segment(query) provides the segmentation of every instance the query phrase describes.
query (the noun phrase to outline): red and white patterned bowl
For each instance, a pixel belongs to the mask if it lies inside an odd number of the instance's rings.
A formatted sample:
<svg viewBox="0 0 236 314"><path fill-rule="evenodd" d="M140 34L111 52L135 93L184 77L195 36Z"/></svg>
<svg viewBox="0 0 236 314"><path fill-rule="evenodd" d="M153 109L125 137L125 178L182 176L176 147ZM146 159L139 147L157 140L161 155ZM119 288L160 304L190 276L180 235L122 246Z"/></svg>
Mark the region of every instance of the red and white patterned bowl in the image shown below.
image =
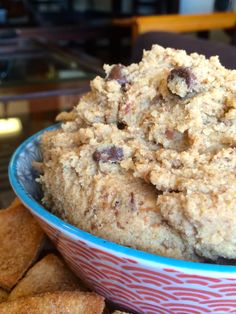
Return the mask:
<svg viewBox="0 0 236 314"><path fill-rule="evenodd" d="M37 175L32 167L32 160L40 160L39 139L43 130L27 140L17 149L12 158L9 167L9 177L14 191L39 222L45 232L51 239L73 271L93 289L111 301L126 309L135 313L158 314L167 314L236 313L236 266L227 266L197 263L172 259L143 252L116 244L94 236L75 227L63 221L44 208L40 203L40 188L35 180Z"/></svg>

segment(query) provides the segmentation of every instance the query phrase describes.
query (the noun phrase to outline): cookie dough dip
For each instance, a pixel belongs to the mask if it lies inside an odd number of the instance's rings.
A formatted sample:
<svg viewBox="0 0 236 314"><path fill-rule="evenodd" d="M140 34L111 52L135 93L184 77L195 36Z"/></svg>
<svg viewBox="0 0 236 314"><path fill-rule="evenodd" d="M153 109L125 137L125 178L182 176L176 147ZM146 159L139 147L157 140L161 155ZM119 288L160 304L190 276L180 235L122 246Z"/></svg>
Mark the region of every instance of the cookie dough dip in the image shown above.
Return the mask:
<svg viewBox="0 0 236 314"><path fill-rule="evenodd" d="M236 259L236 72L223 67L215 55L209 59L195 53L188 56L184 50L166 49L155 44L150 51L145 51L141 62L126 67L120 64L104 66L105 77L96 77L91 83L91 91L82 97L78 105L69 113L61 113L57 119L63 121L60 129L43 133L41 140L41 148L43 156L42 173L39 179L42 185L44 193L43 203L54 213L78 228L120 244L156 254L185 260L217 262L221 259Z"/></svg>

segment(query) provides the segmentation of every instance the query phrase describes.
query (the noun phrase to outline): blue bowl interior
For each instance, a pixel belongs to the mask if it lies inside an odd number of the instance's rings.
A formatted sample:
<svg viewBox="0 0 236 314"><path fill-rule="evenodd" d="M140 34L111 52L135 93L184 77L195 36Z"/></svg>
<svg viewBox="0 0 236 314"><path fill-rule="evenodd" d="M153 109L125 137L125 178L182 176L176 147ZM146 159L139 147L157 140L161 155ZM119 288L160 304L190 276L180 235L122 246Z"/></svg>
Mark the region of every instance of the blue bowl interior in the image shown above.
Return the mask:
<svg viewBox="0 0 236 314"><path fill-rule="evenodd" d="M69 224L52 214L42 206L41 201L43 194L40 184L35 181L39 174L32 166L32 161L42 161L42 157L39 144L41 134L46 131L53 130L59 127L59 125L54 125L37 133L29 138L18 147L11 159L9 166L9 176L10 182L16 194L23 202L29 208L37 215L63 231L81 239L110 250L124 254L129 258L137 258L143 260L144 263L161 264L165 267L184 269L191 273L197 271L202 274L209 272L215 272L220 273L224 276L228 273L236 273L236 266L230 266L184 261L178 260L171 258L155 255L119 245L92 235Z"/></svg>
<svg viewBox="0 0 236 314"><path fill-rule="evenodd" d="M24 190L30 198L35 200L40 203L43 195L42 189L40 184L35 180L40 176L36 169L32 165L32 161L42 161L42 157L39 146L40 136L36 136L26 145L24 150L22 150L19 156L16 161L15 169L18 183L22 186Z"/></svg>

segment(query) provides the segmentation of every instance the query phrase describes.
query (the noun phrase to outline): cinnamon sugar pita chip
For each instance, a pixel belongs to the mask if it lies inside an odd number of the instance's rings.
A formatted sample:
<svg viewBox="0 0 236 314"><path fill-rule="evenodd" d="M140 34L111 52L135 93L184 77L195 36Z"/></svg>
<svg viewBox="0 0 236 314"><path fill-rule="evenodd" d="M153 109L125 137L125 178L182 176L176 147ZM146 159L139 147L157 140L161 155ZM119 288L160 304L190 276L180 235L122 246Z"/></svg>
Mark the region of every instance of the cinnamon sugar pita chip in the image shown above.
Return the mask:
<svg viewBox="0 0 236 314"><path fill-rule="evenodd" d="M76 276L72 273L62 259L54 254L49 254L43 258L29 269L24 278L22 278L16 286L11 292L9 296L9 300L13 300L20 297L25 296L30 296L41 293L59 291L85 290L84 286L80 283Z"/></svg>
<svg viewBox="0 0 236 314"><path fill-rule="evenodd" d="M0 211L0 285L3 289L10 290L18 281L31 265L37 256L43 242L44 234L42 230L34 218L24 206L23 206L17 198L8 208Z"/></svg>
<svg viewBox="0 0 236 314"><path fill-rule="evenodd" d="M57 292L41 294L33 296L23 297L11 301L0 303L0 314L6 314L48 314L102 314L105 305L103 297L100 296L94 293L83 292L79 291L66 291L62 292Z"/></svg>
<svg viewBox="0 0 236 314"><path fill-rule="evenodd" d="M8 296L8 293L4 290L0 288L0 303L6 300L7 300Z"/></svg>

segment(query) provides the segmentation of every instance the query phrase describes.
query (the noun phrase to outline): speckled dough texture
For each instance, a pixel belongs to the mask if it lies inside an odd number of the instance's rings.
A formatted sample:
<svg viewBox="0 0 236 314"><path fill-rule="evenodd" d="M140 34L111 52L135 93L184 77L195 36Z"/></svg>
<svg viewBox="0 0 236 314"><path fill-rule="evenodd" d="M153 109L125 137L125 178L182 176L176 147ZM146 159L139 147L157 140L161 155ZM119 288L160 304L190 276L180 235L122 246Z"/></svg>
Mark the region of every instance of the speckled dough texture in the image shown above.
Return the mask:
<svg viewBox="0 0 236 314"><path fill-rule="evenodd" d="M236 108L236 71L225 69L220 63L217 57L206 58L195 53L188 56L184 50L166 49L155 44L150 51L144 51L142 62L125 67L121 65L104 65L105 77L96 77L91 83L91 91L82 97L78 105L69 113L63 113L58 116L58 120L63 120L61 130L47 132L42 136L41 145L43 156L43 172L39 179L44 191L44 202L49 209L70 223L93 234L127 246L157 254L186 260L201 261L207 259L218 262L219 258L236 259Z"/></svg>

